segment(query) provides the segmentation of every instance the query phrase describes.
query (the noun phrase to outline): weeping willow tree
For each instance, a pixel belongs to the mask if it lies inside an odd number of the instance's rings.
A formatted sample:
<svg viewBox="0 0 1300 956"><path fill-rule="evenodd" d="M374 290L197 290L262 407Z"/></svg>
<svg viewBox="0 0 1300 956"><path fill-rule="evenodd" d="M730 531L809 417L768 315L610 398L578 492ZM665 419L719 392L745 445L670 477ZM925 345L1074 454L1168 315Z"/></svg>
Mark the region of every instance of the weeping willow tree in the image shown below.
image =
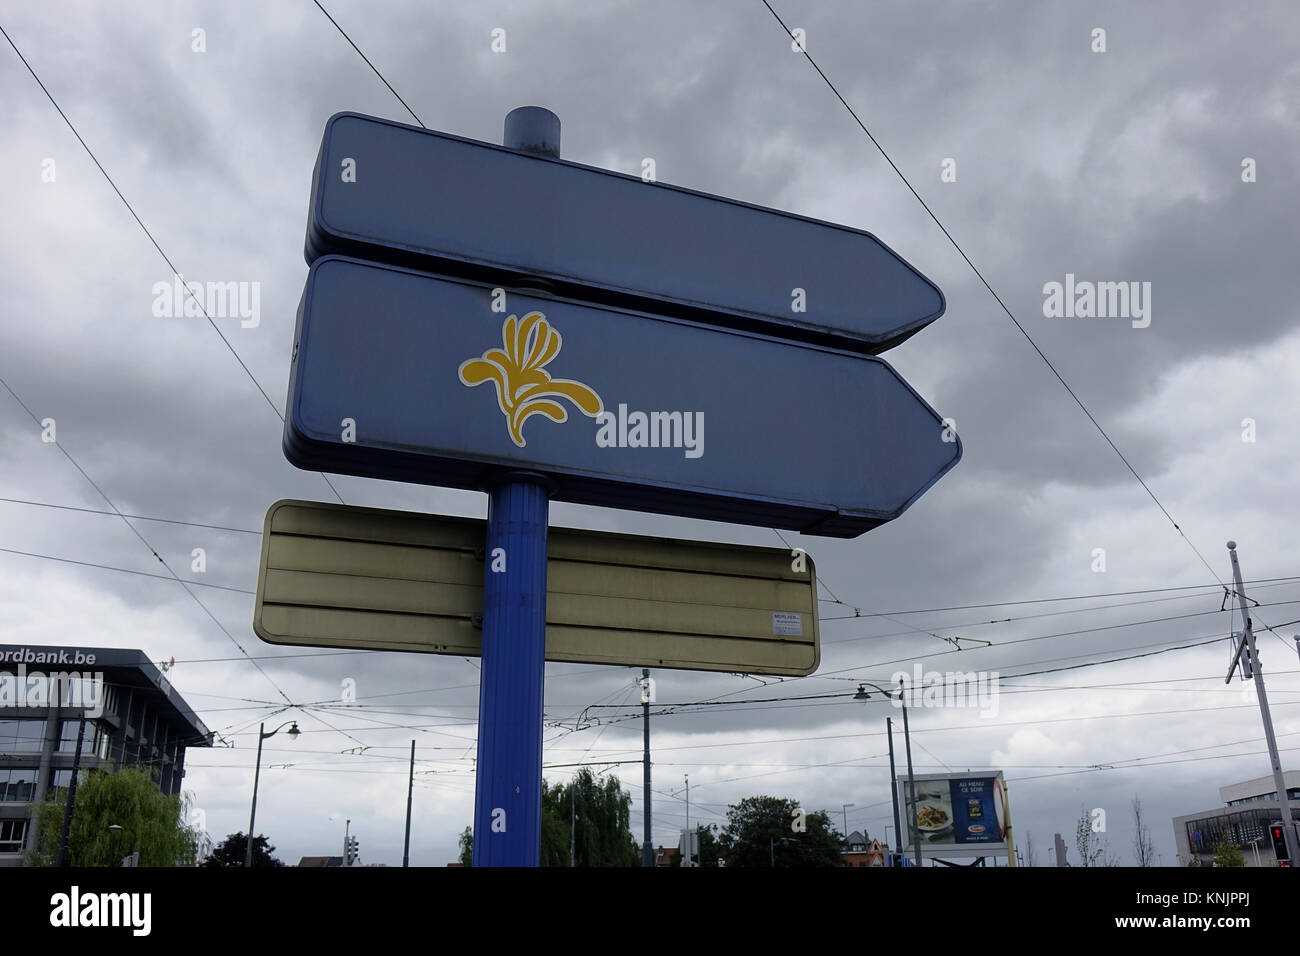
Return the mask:
<svg viewBox="0 0 1300 956"><path fill-rule="evenodd" d="M641 852L631 832L631 796L623 790L617 776L611 775L599 781L590 769L583 767L569 784L552 784L543 780L540 851L541 866L618 867L641 866ZM473 832L467 826L459 837L460 859L464 866L472 865ZM570 855L571 842L574 848L573 859Z"/></svg>
<svg viewBox="0 0 1300 956"><path fill-rule="evenodd" d="M612 774L601 780L587 767L579 770L572 782L553 786L543 783L541 861L542 866L614 867L635 867L641 864L640 850L631 832L631 796L622 789L619 779ZM569 852L571 831L575 858L571 864Z"/></svg>
<svg viewBox="0 0 1300 956"><path fill-rule="evenodd" d="M92 770L77 785L68 842L69 861L72 866L118 866L121 859L138 851L140 866L191 866L210 844L204 832L186 825L183 816L189 809L188 801L161 793L147 771L136 767L128 767L116 771ZM67 789L52 790L50 799L36 807L37 846L28 855L28 866L55 866L66 805ZM108 829L111 824L122 827L116 835Z"/></svg>

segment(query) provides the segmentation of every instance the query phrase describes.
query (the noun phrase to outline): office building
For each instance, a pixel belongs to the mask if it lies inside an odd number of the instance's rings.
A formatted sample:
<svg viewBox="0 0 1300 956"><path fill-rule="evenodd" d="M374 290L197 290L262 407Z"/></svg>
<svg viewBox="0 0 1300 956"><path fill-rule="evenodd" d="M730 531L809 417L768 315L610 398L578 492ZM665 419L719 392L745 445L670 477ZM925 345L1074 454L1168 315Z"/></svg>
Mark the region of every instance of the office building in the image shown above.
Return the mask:
<svg viewBox="0 0 1300 956"><path fill-rule="evenodd" d="M1224 843L1241 848L1247 866L1276 866L1277 862L1269 833L1269 826L1281 820L1274 778L1270 775L1221 787L1219 793L1224 806L1177 817L1173 820L1179 866L1206 865L1212 860L1219 845ZM1300 822L1300 771L1287 771L1283 776L1292 820Z"/></svg>
<svg viewBox="0 0 1300 956"><path fill-rule="evenodd" d="M147 767L163 794L180 794L187 747L211 745L211 734L149 658L138 649L27 645L0 645L0 866L20 866L24 851L33 849L36 836L29 805L47 800L70 784L79 732L82 738L79 763L83 771L107 766L141 765Z"/></svg>

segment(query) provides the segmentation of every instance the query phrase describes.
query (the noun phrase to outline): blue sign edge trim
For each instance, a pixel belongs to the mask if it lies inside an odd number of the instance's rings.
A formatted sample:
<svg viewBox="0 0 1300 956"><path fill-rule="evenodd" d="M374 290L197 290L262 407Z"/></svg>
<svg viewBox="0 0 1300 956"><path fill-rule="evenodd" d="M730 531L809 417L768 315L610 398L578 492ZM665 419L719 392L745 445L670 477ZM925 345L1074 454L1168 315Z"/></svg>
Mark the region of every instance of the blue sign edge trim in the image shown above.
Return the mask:
<svg viewBox="0 0 1300 956"><path fill-rule="evenodd" d="M642 311L670 310L667 314L707 324L763 332L776 337L876 355L897 346L941 317L946 312L946 298L938 285L871 232L860 229L658 181L654 187L867 237L935 292L939 303L937 310L904 325L887 336L855 336L830 327L739 309L729 309L653 293L648 293L555 273L536 273L495 261L428 251L358 233L348 233L330 226L322 215L321 171L335 122L345 118L355 118L517 156L518 151L486 142L353 111L338 111L328 119L313 170L304 258L309 265L327 255L342 255L429 272L439 271L476 281L537 276L563 287L558 290L575 299L584 299L583 292L597 292L601 298L592 302ZM528 155L529 159L562 165L643 185L641 179L624 173L561 159ZM754 330L738 323L755 323Z"/></svg>
<svg viewBox="0 0 1300 956"><path fill-rule="evenodd" d="M558 481L553 500L762 527L773 525L811 535L852 538L900 516L962 459L963 447L959 436L954 435L954 457L895 512L851 511L759 495L739 496L679 484L625 481L577 469L546 468L544 473ZM298 360L303 340L303 319L314 292L314 280L319 268L328 262L338 261L464 285L492 288L492 284L461 279L345 256L329 255L311 264L297 315L282 447L287 461L301 469L482 491L496 475L525 468L519 462L465 459L366 445L360 462L356 452L340 455L338 440L324 440L297 428L302 397L298 387ZM841 355L855 360L879 363L943 426L943 419L919 393L882 358L816 344L790 342L778 337L621 308L613 309L530 289L520 289L518 294L575 306L621 312L652 320L771 342L784 346ZM770 504L776 513L760 522L742 518L746 504ZM641 489L672 491L681 505L665 507ZM436 481L427 477L436 471Z"/></svg>

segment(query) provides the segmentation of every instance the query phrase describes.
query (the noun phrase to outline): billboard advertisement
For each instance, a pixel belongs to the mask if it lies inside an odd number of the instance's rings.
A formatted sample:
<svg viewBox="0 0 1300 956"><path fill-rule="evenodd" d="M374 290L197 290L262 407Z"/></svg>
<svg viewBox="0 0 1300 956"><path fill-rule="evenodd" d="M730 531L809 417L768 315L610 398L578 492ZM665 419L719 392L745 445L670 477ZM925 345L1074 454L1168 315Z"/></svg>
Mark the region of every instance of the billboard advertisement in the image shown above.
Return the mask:
<svg viewBox="0 0 1300 956"><path fill-rule="evenodd" d="M976 772L914 775L916 800L913 806L906 776L898 778L899 804L903 809L905 825L904 846L908 854L914 853L914 844L920 842L922 857L942 858L1004 855L1007 851L1008 809L1001 770Z"/></svg>

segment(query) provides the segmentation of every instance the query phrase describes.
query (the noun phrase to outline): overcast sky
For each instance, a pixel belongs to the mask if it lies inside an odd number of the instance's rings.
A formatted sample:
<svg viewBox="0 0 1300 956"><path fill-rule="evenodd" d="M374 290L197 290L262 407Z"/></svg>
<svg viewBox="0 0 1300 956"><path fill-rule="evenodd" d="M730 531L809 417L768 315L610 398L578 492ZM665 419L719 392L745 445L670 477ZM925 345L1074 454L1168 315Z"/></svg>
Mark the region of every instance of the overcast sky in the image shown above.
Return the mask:
<svg viewBox="0 0 1300 956"><path fill-rule="evenodd" d="M1132 863L1132 798L1139 795L1164 864L1175 862L1171 817L1219 806L1218 787L1270 772L1254 698L1224 683L1232 618L1219 608L1231 570L1224 542L1237 540L1245 575L1258 601L1259 644L1285 767L1300 767L1300 681L1291 622L1300 617L1294 477L1300 354L1296 253L1300 9L1285 2L1252 4L1249 18L1220 3L773 2L816 61L1183 530L1175 529L759 0L720 3L326 2L326 7L428 127L497 143L510 108L541 104L562 118L564 158L634 174L652 156L659 180L872 231L943 289L947 314L885 357L961 433L964 460L898 520L851 541L786 535L814 555L823 587L822 665L815 676L776 683L720 674L657 672L658 703L848 692L905 668L1001 672L997 712L923 707L910 712L917 772L1002 768L1021 847L1029 836L1042 866L1054 831L1071 837L1082 807L1105 809L1110 851ZM153 284L171 279L167 265L9 46L0 46L0 200L8 226L0 233L0 376L38 419L55 419L56 446L9 393L0 391L0 497L110 511L61 446L122 512L256 531L277 498L335 499L323 479L284 461L279 418L205 319L155 317ZM136 520L137 531L179 575L197 581L197 603L174 581L0 552L0 642L131 647L176 663L168 678L230 747L190 751L185 781L215 841L246 827L258 720L298 719L304 735L267 741L257 821L284 860L340 852L347 818L366 862L401 863L408 741L418 741L412 863L443 865L473 814L477 661L431 656L311 651L265 645L251 631L259 536ZM2 24L175 266L190 280L260 282L260 323L218 318L219 328L278 410L285 402L311 173L326 118L340 109L414 121L311 0L209 3L47 3L6 7ZM721 822L728 804L760 792L799 800L882 838L890 818L884 702L842 699L683 709L653 721L655 842L675 845L685 818L682 775L690 773L692 821ZM587 704L637 703L633 669L548 664L546 764L639 759L639 720L573 729ZM0 502L0 547L158 575L160 563L119 517ZM552 524L773 546L771 530L553 504ZM1044 284L1077 281L1150 283L1149 320L1045 316ZM485 495L334 476L347 504L483 517ZM641 768L612 766L632 795L640 838ZM1188 590L1037 604L999 603L1180 587ZM1096 665L1218 636L1206 646ZM359 707L339 704L344 679L356 680ZM192 549L206 549L206 572L191 572ZM505 30L506 51L491 51L493 29ZM1092 664L1019 679L1005 675Z"/></svg>

